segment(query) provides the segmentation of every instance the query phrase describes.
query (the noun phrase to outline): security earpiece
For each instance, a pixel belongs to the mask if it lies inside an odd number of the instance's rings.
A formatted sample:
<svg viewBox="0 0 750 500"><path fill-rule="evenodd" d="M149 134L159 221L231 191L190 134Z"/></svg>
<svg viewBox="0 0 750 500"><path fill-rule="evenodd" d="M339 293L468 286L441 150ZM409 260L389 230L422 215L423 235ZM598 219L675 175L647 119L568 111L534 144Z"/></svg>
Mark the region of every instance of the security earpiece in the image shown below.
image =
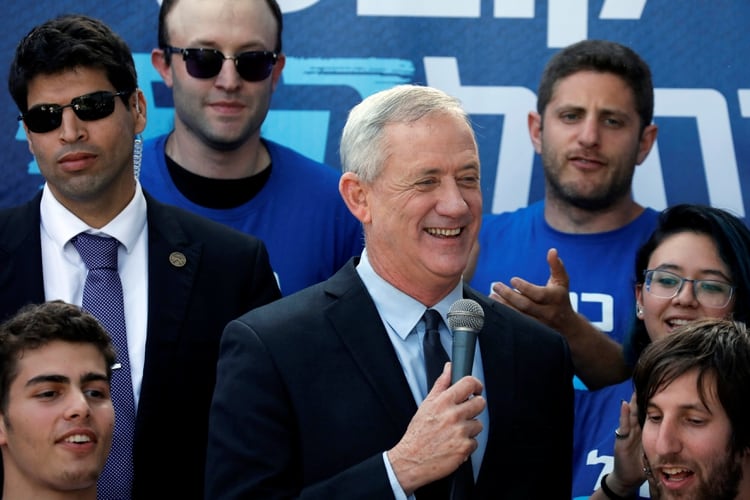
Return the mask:
<svg viewBox="0 0 750 500"><path fill-rule="evenodd" d="M140 114L141 113L140 106L140 102L139 98L141 94L141 93L140 89L136 88L134 92L135 96L135 106L136 112Z"/></svg>

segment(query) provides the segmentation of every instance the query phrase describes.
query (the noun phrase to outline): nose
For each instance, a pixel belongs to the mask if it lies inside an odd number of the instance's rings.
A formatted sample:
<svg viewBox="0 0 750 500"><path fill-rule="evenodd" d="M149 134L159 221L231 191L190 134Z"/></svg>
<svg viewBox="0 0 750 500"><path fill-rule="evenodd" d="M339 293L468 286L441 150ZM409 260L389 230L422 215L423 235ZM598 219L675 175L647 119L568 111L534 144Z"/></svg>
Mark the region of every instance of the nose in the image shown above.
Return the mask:
<svg viewBox="0 0 750 500"><path fill-rule="evenodd" d="M691 281L684 281L681 286L673 300L677 304L685 306L691 306L696 307L698 303L697 298L695 292L695 284Z"/></svg>
<svg viewBox="0 0 750 500"><path fill-rule="evenodd" d="M585 147L590 148L599 144L599 122L593 117L586 117L581 123L581 127L579 137L578 139L580 144Z"/></svg>
<svg viewBox="0 0 750 500"><path fill-rule="evenodd" d="M654 444L655 448L654 451L661 456L668 456L677 454L681 451L682 445L680 435L679 437L678 423L671 420L664 416L659 424Z"/></svg>
<svg viewBox="0 0 750 500"><path fill-rule="evenodd" d="M72 107L62 109L62 119L60 129L60 138L63 142L72 143L83 140L86 136L86 127L83 121L76 116Z"/></svg>
<svg viewBox="0 0 750 500"><path fill-rule="evenodd" d="M215 84L216 86L225 90L235 90L240 87L242 80L238 72L234 59L228 58L223 61L221 70L215 79Z"/></svg>
<svg viewBox="0 0 750 500"><path fill-rule="evenodd" d="M441 189L437 190L438 200L436 210L442 215L454 217L464 214L468 209L468 204L461 189L454 178L449 178L441 182Z"/></svg>
<svg viewBox="0 0 750 500"><path fill-rule="evenodd" d="M69 420L84 419L89 417L91 409L85 394L81 391L70 391L70 392L66 401L67 407L65 413L65 418Z"/></svg>

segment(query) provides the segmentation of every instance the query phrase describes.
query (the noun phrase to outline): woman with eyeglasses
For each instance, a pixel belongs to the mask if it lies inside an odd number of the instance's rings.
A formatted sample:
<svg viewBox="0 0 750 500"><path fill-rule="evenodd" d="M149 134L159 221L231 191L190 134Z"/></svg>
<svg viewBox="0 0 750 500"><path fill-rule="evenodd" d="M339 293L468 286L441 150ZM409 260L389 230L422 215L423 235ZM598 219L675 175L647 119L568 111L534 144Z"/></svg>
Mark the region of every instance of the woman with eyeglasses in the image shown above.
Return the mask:
<svg viewBox="0 0 750 500"><path fill-rule="evenodd" d="M701 205L681 204L667 209L660 214L657 227L649 239L636 253L635 272L636 313L633 328L624 345L625 356L633 366L643 350L650 342L668 335L679 326L700 318L730 318L747 323L750 309L750 231L743 221L725 210ZM632 398L633 388L630 380L602 390L611 392L610 407L604 408L599 418L612 422L613 434L588 454L589 471L593 488L600 487L590 499L624 499L649 498L649 489L641 452L641 432L637 419L637 409ZM705 470L684 472L686 479Z"/></svg>

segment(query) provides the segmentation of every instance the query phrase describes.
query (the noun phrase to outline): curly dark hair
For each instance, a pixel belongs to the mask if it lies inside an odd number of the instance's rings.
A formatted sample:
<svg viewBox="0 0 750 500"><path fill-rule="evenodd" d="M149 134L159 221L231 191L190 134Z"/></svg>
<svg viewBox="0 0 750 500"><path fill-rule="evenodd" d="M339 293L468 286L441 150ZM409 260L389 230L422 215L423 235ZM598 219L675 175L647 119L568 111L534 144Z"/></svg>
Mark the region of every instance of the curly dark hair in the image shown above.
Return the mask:
<svg viewBox="0 0 750 500"><path fill-rule="evenodd" d="M0 409L6 414L9 398L9 387L17 375L18 362L25 351L37 349L57 340L74 343L93 344L105 359L107 370L107 378L111 378L111 368L115 361L115 351L109 336L104 328L94 317L77 306L57 300L38 304L29 304L18 311L15 315L0 325Z"/></svg>

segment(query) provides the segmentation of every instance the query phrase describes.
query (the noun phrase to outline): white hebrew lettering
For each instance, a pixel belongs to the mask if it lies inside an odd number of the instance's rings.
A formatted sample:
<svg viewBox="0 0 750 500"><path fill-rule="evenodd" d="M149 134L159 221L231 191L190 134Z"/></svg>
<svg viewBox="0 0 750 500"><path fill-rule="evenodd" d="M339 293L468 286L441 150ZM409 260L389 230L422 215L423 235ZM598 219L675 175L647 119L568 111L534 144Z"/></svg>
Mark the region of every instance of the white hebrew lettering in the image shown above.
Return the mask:
<svg viewBox="0 0 750 500"><path fill-rule="evenodd" d="M524 87L463 86L460 82L456 57L425 57L424 61L427 84L439 88L461 100L465 110L470 114L497 114L504 115L504 124L502 128L492 208L492 212L496 213L522 207L527 205L531 179L531 169L535 152L529 139L526 125L528 111L535 107L536 99L535 93Z"/></svg>

